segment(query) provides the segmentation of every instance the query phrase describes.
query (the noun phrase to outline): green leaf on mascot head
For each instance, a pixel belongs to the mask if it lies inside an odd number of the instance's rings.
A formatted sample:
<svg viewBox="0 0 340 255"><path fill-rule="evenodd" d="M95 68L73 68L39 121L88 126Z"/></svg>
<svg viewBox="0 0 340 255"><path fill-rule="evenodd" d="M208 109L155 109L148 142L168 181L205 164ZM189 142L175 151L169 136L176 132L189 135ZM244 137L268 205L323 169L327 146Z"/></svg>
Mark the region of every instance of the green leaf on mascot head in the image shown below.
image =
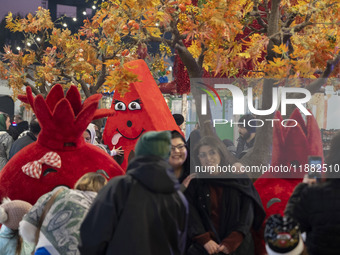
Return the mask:
<svg viewBox="0 0 340 255"><path fill-rule="evenodd" d="M281 202L282 201L278 198L273 198L269 200L267 204L267 208L268 208L274 204L275 203Z"/></svg>

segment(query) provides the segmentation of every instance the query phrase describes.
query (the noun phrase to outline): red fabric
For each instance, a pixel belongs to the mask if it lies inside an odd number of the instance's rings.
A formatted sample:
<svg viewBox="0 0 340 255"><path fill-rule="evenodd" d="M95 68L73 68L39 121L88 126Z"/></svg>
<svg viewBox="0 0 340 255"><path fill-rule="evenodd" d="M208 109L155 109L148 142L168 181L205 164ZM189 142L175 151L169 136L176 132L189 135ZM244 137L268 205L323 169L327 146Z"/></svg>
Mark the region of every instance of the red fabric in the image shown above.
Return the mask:
<svg viewBox="0 0 340 255"><path fill-rule="evenodd" d="M117 92L114 93L111 109L115 109L115 99L125 104L126 109L122 111L117 110L114 116L109 117L107 120L103 135L104 143L109 146L110 150L115 146L117 148L121 146L124 151L124 160L121 166L126 169L129 155L134 149L136 143L141 134L147 131L177 130L177 131L181 132L172 115L146 63L142 60L135 60L124 65L137 75L140 82L130 83L130 91L123 96ZM138 99L141 103L141 109L137 110L132 110L128 107L130 103Z"/></svg>
<svg viewBox="0 0 340 255"><path fill-rule="evenodd" d="M221 209L221 203L223 196L223 187L219 186L215 187L216 186L211 186L209 187L210 191L211 213L211 219L217 232L219 232L220 221ZM221 244L225 245L229 251L230 252L232 252L236 250L242 242L243 240L243 235L237 231L233 232L227 237L222 240Z"/></svg>
<svg viewBox="0 0 340 255"><path fill-rule="evenodd" d="M215 186L209 186L210 192L211 212L211 219L218 234L219 231L220 223L221 206L221 202L223 197L223 187L221 186L213 187Z"/></svg>
<svg viewBox="0 0 340 255"><path fill-rule="evenodd" d="M182 94L186 93L186 94L190 93L190 81L188 72L180 58L178 54L176 54L175 57L173 74L174 74L176 86L176 92L180 94ZM191 44L190 42L189 46ZM187 43L186 46L188 46Z"/></svg>
<svg viewBox="0 0 340 255"><path fill-rule="evenodd" d="M244 238L242 234L240 232L234 231L229 236L222 240L221 244L225 246L228 250L230 254L231 253L235 251L241 244L242 243Z"/></svg>
<svg viewBox="0 0 340 255"><path fill-rule="evenodd" d="M197 242L198 243L203 246L212 239L210 232L206 232L206 233L199 235L193 238L193 240Z"/></svg>
<svg viewBox="0 0 340 255"><path fill-rule="evenodd" d="M94 95L85 100L82 105L79 92L76 86L71 86L64 98L64 90L61 85L55 85L47 96L46 100L40 95L34 98L30 87L26 88L27 96L20 96L20 98L30 103L36 115L41 126L41 131L36 142L32 143L21 150L7 163L0 173L0 199L7 196L12 200L18 199L34 204L39 197L58 186L63 185L72 188L78 179L86 173L90 172L94 172L100 169L104 170L110 178L124 174L123 170L109 154L94 145L86 144L82 136L91 120L95 117L98 105L101 95ZM42 164L41 169L40 178L37 179L35 174L27 175L22 171L22 167L26 165L30 162L38 161L47 153L52 151L60 155L61 163L61 167ZM115 111L111 110L105 112L109 115ZM101 110L100 115L104 114Z"/></svg>

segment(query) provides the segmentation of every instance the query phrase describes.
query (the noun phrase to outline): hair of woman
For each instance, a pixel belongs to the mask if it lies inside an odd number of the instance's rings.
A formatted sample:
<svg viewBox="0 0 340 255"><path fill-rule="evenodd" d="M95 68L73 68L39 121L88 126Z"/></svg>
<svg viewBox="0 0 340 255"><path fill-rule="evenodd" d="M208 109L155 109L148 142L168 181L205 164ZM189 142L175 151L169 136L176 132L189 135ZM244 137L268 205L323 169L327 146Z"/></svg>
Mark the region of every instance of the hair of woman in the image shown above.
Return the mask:
<svg viewBox="0 0 340 255"><path fill-rule="evenodd" d="M174 130L172 131L171 132L171 139L180 138L184 143L185 145L186 143L186 142L184 138L178 131Z"/></svg>
<svg viewBox="0 0 340 255"><path fill-rule="evenodd" d="M223 155L224 148L222 147L225 146L222 141L219 141L218 138L211 136L206 136L202 138L201 138L194 148L193 153L195 164L200 164L200 161L198 157L199 151L202 146L209 146L214 149L216 149L219 154L221 158L221 160L220 164L223 165L227 165L228 163Z"/></svg>
<svg viewBox="0 0 340 255"><path fill-rule="evenodd" d="M83 191L92 191L97 192L106 185L107 181L107 179L102 175L98 173L92 172L84 174L79 180L78 180L74 186L74 190L75 189Z"/></svg>
<svg viewBox="0 0 340 255"><path fill-rule="evenodd" d="M182 134L177 131L178 130L174 130L172 131L171 132L171 139L180 138L182 140L185 145L187 152L187 156L182 166L184 170L184 171L181 178L180 177L180 181L182 181L182 179L190 174L190 149L185 139L182 135Z"/></svg>

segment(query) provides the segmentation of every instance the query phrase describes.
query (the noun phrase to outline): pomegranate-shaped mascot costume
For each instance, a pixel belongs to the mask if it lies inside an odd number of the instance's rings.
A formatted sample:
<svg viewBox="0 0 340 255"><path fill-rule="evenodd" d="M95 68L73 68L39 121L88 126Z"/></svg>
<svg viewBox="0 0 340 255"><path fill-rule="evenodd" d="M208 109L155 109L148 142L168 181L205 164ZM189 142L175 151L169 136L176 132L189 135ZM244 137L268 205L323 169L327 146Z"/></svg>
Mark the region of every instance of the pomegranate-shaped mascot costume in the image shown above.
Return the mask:
<svg viewBox="0 0 340 255"><path fill-rule="evenodd" d="M283 214L288 201L294 189L302 180L305 174L304 170L307 170L304 165L308 164L308 156L319 156L323 157L323 152L321 134L317 123L313 115L308 114L306 124L298 109L296 109L292 114L289 119L295 120L297 124L295 127L283 127L281 124L282 118L280 113L276 111L275 119L281 120L274 123L272 157L271 166L291 166L292 169L290 174L286 173L282 175L279 173L273 173L267 172L255 181L254 185L260 196L266 212L266 219L273 214ZM266 254L264 246L263 235L264 225L261 233L258 237L262 241L260 246L260 240L257 240L257 254ZM287 120L287 126L294 126L295 124Z"/></svg>
<svg viewBox="0 0 340 255"><path fill-rule="evenodd" d="M120 166L103 150L93 145L85 143L84 139L82 135L90 122L94 119L112 115L114 111L106 109L97 110L98 105L101 95L97 94L90 97L82 104L78 88L72 85L65 95L62 86L57 84L51 90L46 99L39 95L34 98L30 87L26 88L27 96L19 96L20 100L30 104L34 111L41 127L41 131L36 142L32 143L21 150L7 163L0 173L0 198L7 197L13 200L18 199L34 204L39 197L50 191L57 186L64 185L72 188L78 179L84 174L88 172L95 172L99 170L110 178L124 174Z"/></svg>
<svg viewBox="0 0 340 255"><path fill-rule="evenodd" d="M142 60L137 60L126 63L125 67L138 76L139 82L130 83L129 91L123 95L117 92L114 93L111 109L116 111L115 115L108 118L104 129L103 138L104 142L111 150L113 147L117 148L121 146L124 151L124 160L121 166L125 170L127 165L129 156L131 157L134 153L130 154L133 150L137 141L141 134L147 131L177 130L181 132L174 119L146 63Z"/></svg>

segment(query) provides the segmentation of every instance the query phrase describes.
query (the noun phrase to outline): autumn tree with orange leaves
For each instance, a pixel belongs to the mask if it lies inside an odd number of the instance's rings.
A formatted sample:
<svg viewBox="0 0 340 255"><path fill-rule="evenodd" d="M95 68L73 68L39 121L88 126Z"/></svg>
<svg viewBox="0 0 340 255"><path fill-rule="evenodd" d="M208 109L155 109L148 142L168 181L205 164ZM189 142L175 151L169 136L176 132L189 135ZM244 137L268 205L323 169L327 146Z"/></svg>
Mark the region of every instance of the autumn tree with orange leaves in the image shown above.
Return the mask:
<svg viewBox="0 0 340 255"><path fill-rule="evenodd" d="M297 0L291 1L275 0L269 1L250 0L230 1L202 0L198 1L184 0L175 1L159 0L140 1L136 0L118 1L106 1L94 17L100 20L104 20L108 17L118 17L113 19L118 26L125 26L127 22L137 23L138 31L132 38L137 44L152 41L158 41L165 47L175 49L185 65L191 79L202 77L204 68L213 75L229 77L239 76L262 79L262 84L256 88L262 95L262 109L271 108L272 88L275 84L274 79L303 78L311 78L315 79L307 87L313 94L331 77L336 77L340 70L338 64L340 59L339 50L339 18L340 5L339 1L315 1ZM264 162L270 146L271 128L268 124L258 130L255 143L256 150L249 154L243 160L245 164L256 164ZM195 84L191 84L191 91L195 99L196 109L200 109L200 90L196 89ZM202 116L198 111L200 123L211 123L211 115ZM185 45L190 40L190 46Z"/></svg>
<svg viewBox="0 0 340 255"><path fill-rule="evenodd" d="M254 88L256 94L262 95L262 109L271 108L272 87L276 85L274 79L303 78L314 79L306 88L314 93L331 78L339 75L339 45L340 3L336 0L271 0L247 0L231 1L209 0L110 0L103 2L93 18L85 21L79 32L73 35L66 29L56 29L51 21L47 10L39 9L36 16L29 15L26 19L13 20L10 14L7 18L7 27L13 31L22 31L26 36L27 43L30 40L38 45L37 50L33 51L27 48L15 55L8 46L3 57L5 61L0 64L2 77L7 76L15 94L19 93L23 85L32 86L35 93L46 93L51 86L58 82L66 85L76 84L83 89L86 96L96 93L105 84L111 88L126 91L130 81L136 78L122 68L122 62L141 57L146 50L146 43L159 41L161 56L170 55L174 48L183 62L191 78L201 78L205 69L213 76L252 78L261 79L262 83ZM271 140L271 127L266 125L257 131L254 151L247 154L243 160L244 164L257 164L265 162ZM195 99L196 109L200 109L200 93L195 84L191 84L191 91ZM210 112L205 117L198 113L201 124L211 122ZM157 68L165 68L161 57ZM41 44L36 41L37 33L41 34ZM236 160L229 155L230 162ZM29 84L28 79L35 82Z"/></svg>
<svg viewBox="0 0 340 255"><path fill-rule="evenodd" d="M26 18L13 19L11 12L6 18L7 28L14 32L22 32L25 37L24 43L25 48L19 50L13 49L9 46L4 47L5 52L2 57L3 61L0 62L0 72L1 78L8 80L9 85L13 91L14 97L23 92L24 86L30 86L35 94L41 94L46 95L54 84L59 83L66 87L72 84L77 85L84 93L86 97L99 92L106 83L110 87L118 86L114 89L118 89L123 93L127 90L129 82L138 80L136 76L130 72L126 71L122 66L123 62L136 58L131 54L128 49L135 50L129 42L122 42L128 33L123 28L119 31L115 30L117 34L112 38L110 33L113 27L107 26L106 22L99 23L96 21L84 20L84 26L75 34L71 34L70 30L66 28L57 28L52 21L48 10L39 7L36 15L28 14Z"/></svg>

